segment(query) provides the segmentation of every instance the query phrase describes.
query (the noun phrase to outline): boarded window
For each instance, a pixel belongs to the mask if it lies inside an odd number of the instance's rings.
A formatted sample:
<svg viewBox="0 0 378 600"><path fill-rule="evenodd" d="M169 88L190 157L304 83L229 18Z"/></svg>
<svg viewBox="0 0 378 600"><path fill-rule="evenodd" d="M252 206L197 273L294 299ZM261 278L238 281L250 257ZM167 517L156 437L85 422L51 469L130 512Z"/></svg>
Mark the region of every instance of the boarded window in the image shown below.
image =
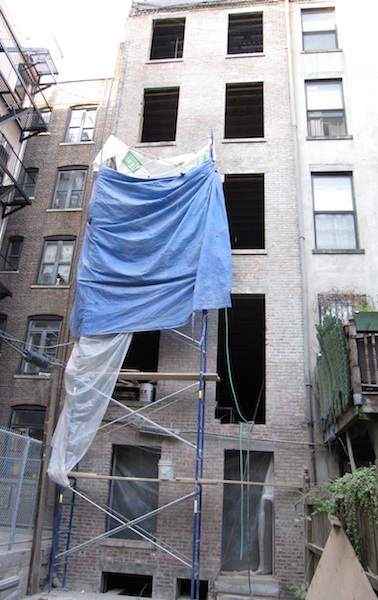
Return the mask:
<svg viewBox="0 0 378 600"><path fill-rule="evenodd" d="M225 134L225 138L252 138L264 136L263 115L263 83L257 83L231 84L226 84Z"/></svg>
<svg viewBox="0 0 378 600"><path fill-rule="evenodd" d="M231 240L231 245L233 249L263 249L265 244L264 235L264 175L260 174L245 174L241 175L225 175L224 188Z"/></svg>
<svg viewBox="0 0 378 600"><path fill-rule="evenodd" d="M263 52L263 17L262 13L250 13L246 14L235 14L229 15L228 44L228 54L253 53L258 53Z"/></svg>
<svg viewBox="0 0 378 600"><path fill-rule="evenodd" d="M245 420L261 423L265 423L265 298L261 295L249 296L233 296L231 309L219 311L217 371L221 380L217 385L217 406L215 416L220 419L222 423L237 422Z"/></svg>
<svg viewBox="0 0 378 600"><path fill-rule="evenodd" d="M153 31L150 60L183 58L183 48L185 25L185 18L180 18L178 19L163 19L155 20L153 24Z"/></svg>
<svg viewBox="0 0 378 600"><path fill-rule="evenodd" d="M141 142L148 142L174 141L176 136L177 117L179 93L179 87L174 88L156 89L147 89L144 93L144 110L142 135Z"/></svg>

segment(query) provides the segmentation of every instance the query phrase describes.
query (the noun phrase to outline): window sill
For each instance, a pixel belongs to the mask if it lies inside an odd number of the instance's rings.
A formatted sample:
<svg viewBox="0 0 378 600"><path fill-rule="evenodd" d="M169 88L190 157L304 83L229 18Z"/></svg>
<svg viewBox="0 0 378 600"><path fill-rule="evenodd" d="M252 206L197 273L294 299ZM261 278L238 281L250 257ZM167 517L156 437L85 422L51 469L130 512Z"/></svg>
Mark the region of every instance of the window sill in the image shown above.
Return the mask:
<svg viewBox="0 0 378 600"><path fill-rule="evenodd" d="M232 255L267 255L267 250L265 249L232 249Z"/></svg>
<svg viewBox="0 0 378 600"><path fill-rule="evenodd" d="M306 140L309 141L317 141L322 140L320 141L331 140L352 140L354 136L350 135L347 135L343 136L316 136L318 137L310 136L306 136Z"/></svg>
<svg viewBox="0 0 378 600"><path fill-rule="evenodd" d="M338 254L345 254L349 255L354 254L365 254L365 250L363 249L323 249L325 250L317 249L313 249L311 254L329 254L333 255Z"/></svg>
<svg viewBox="0 0 378 600"><path fill-rule="evenodd" d="M46 209L46 212L82 212L82 207L80 208L52 208Z"/></svg>
<svg viewBox="0 0 378 600"><path fill-rule="evenodd" d="M34 284L35 285L31 285L31 289L69 289L70 287L70 285L66 285L58 284L52 285Z"/></svg>
<svg viewBox="0 0 378 600"><path fill-rule="evenodd" d="M224 138L221 142L225 144L232 143L265 143L267 139L263 138Z"/></svg>
<svg viewBox="0 0 378 600"><path fill-rule="evenodd" d="M40 374L14 374L14 379L24 379L31 380L29 379L38 380L49 380L51 377L51 373L43 372L38 373Z"/></svg>
<svg viewBox="0 0 378 600"><path fill-rule="evenodd" d="M136 148L141 147L152 147L171 146L177 146L176 141L160 141L154 142L150 141L152 142L140 142L136 144L135 145Z"/></svg>
<svg viewBox="0 0 378 600"><path fill-rule="evenodd" d="M60 142L59 145L62 146L74 146L81 145L79 146L86 145L94 145L94 141L92 140L88 140L90 141L86 141L68 142Z"/></svg>
<svg viewBox="0 0 378 600"><path fill-rule="evenodd" d="M184 62L183 58L168 58L164 59L153 59L146 61L146 64L153 64L172 63L172 62L175 63Z"/></svg>
<svg viewBox="0 0 378 600"><path fill-rule="evenodd" d="M19 273L19 270L17 269L15 270L0 270L0 273L3 274L10 274Z"/></svg>
<svg viewBox="0 0 378 600"><path fill-rule="evenodd" d="M301 54L308 54L327 53L340 53L344 51L340 48L335 48L333 49L326 49L320 50L322 49L316 50L303 50L302 49Z"/></svg>
<svg viewBox="0 0 378 600"><path fill-rule="evenodd" d="M156 551L155 547L151 547L151 543L141 540L114 539L107 538L101 541L99 545L107 547L112 547L136 549L146 549Z"/></svg>
<svg viewBox="0 0 378 600"><path fill-rule="evenodd" d="M265 53L263 52L254 52L249 53L242 53L228 54L224 57L227 59L237 58L252 57L265 57Z"/></svg>

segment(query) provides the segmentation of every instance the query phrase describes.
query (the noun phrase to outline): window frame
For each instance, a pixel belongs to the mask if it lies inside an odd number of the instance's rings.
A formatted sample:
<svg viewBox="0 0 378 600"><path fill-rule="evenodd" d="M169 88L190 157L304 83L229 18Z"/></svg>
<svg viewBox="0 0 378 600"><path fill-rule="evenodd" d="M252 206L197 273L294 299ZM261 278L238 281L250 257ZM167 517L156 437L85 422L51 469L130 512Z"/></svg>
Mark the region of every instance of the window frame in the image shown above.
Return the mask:
<svg viewBox="0 0 378 600"><path fill-rule="evenodd" d="M321 52L338 50L338 43L335 19L335 11L334 7L325 7L321 8L302 8L301 13L302 39L302 48L304 52ZM328 29L312 29L311 26L306 31L306 21L305 17L312 15L328 14L332 15L333 27ZM307 41L315 38L316 36L324 41L328 38L332 38L331 43L325 42L322 46L321 44L317 47L307 47ZM308 21L310 24L310 19Z"/></svg>
<svg viewBox="0 0 378 600"><path fill-rule="evenodd" d="M263 11L255 11L257 12L239 13L230 13L228 20L227 54L229 56L241 54L260 54L264 52L263 45ZM251 31L243 31L243 24L246 30L248 22L256 21L259 19L258 27L262 29L257 34L252 31L253 26L251 22ZM254 43L257 47L257 49L249 49L252 44L253 47ZM239 47L237 51L232 50L232 46ZM243 39L238 42L234 39L238 37ZM254 38L262 38L255 43ZM246 42L244 39L250 37L251 39Z"/></svg>
<svg viewBox="0 0 378 600"><path fill-rule="evenodd" d="M24 239L22 236L11 236L8 240L7 250L4 258L3 267L3 271L13 272L17 272L21 256ZM15 244L18 244L18 251L14 253L13 248Z"/></svg>
<svg viewBox="0 0 378 600"><path fill-rule="evenodd" d="M87 167L77 167L66 167L58 169L52 201L51 209L54 210L82 210L88 171ZM83 173L83 180L82 189L74 187L78 173ZM63 202L63 206L56 206L58 194L62 194L65 193L65 198ZM72 206L72 198L74 194L80 195L81 193L80 203L77 203L77 206ZM63 185L61 190L60 185L64 180L64 176L69 173L68 185L66 191Z"/></svg>
<svg viewBox="0 0 378 600"><path fill-rule="evenodd" d="M311 183L313 203L314 235L315 249L319 251L328 251L347 252L359 249L357 225L356 210L352 172L313 172L311 175ZM343 178L349 181L349 187L351 208L342 210L331 209L327 210L323 208L319 209L316 205L317 200L322 201L317 197L316 190L315 181L326 178L339 179ZM319 223L320 223L319 217L330 217L347 216L352 217L353 232L350 228L349 233L354 239L354 244L346 247L337 244L328 246L320 245L319 239L321 230ZM331 193L333 188L330 187L330 193L334 199L336 196L335 192Z"/></svg>
<svg viewBox="0 0 378 600"><path fill-rule="evenodd" d="M343 138L348 136L345 105L342 79L305 80L306 113L307 117L307 134L309 139L322 139ZM340 106L336 106L337 100L335 105L323 109L322 105L327 102L327 93L331 96L337 97L340 102ZM319 99L319 108L313 107L313 102L317 95ZM311 86L313 87L318 86L319 92L310 90ZM341 128L339 132L332 131L332 129L337 127ZM340 123L332 122L336 119L340 119ZM319 128L319 132L314 131L317 126ZM319 91L323 86L323 93ZM328 85L328 92L325 90ZM329 133L326 132L329 127Z"/></svg>
<svg viewBox="0 0 378 600"><path fill-rule="evenodd" d="M76 239L71 236L66 236L58 237L54 236L54 237L45 238L42 250L42 254L37 277L37 285L48 286L53 286L62 285L69 286L71 275L74 258ZM49 246L53 245L56 244L56 249L54 262L45 260ZM70 262L63 259L64 249L64 244L66 244L69 243L72 248ZM69 270L68 279L64 278L60 272L62 266L65 267L69 264ZM45 267L52 264L51 272L44 272ZM47 283L49 278L52 283Z"/></svg>
<svg viewBox="0 0 378 600"><path fill-rule="evenodd" d="M264 174L225 174L223 186L229 225L231 246L232 250L260 250L265 249L265 180Z"/></svg>
<svg viewBox="0 0 378 600"><path fill-rule="evenodd" d="M246 82L244 83L230 83L226 84L225 95L225 100L224 139L259 139L264 138L264 87L263 82ZM248 127L248 135L239 135L239 132ZM257 103L251 102L254 97L257 97Z"/></svg>
<svg viewBox="0 0 378 600"><path fill-rule="evenodd" d="M176 18L154 19L152 25L152 34L149 60L153 61L158 60L178 60L183 58L183 52L185 33L185 29L186 21L185 17L178 17ZM171 28L172 36L164 36L169 39L164 40L162 33L165 29L167 32ZM173 41L172 51L163 52L164 48L167 48L167 44L171 45ZM162 47L161 43L163 39L164 43L163 46L163 50L159 51Z"/></svg>
<svg viewBox="0 0 378 600"><path fill-rule="evenodd" d="M55 315L36 315L28 317L27 329L25 339L25 349L33 351L48 357L53 360L58 356L58 349L62 328L63 321L62 317ZM27 361L22 358L19 369L19 373L23 375L38 375L42 372L49 372L49 368L45 367L44 368ZM50 345L47 343L50 335L55 337L55 344ZM53 324L53 329L45 326L49 323ZM36 345L34 335L40 338ZM40 325L44 322L44 326Z"/></svg>
<svg viewBox="0 0 378 600"><path fill-rule="evenodd" d="M42 441L43 437L46 413L46 407L41 405L30 404L14 405L12 408L9 429L14 432L23 435ZM17 423L18 418L20 415L33 412L42 416L41 422L32 422L32 420L21 423ZM37 435L30 435L33 430L37 431Z"/></svg>
<svg viewBox="0 0 378 600"><path fill-rule="evenodd" d="M92 106L90 107L73 107L70 111L70 116L65 137L65 143L70 143L74 144L83 143L88 143L93 142L97 111L97 107ZM87 121L87 117L92 113L94 113L94 117L93 122L90 126L86 125ZM76 121L79 124L75 124L75 119L78 113L82 112L80 119ZM74 131L78 135L71 135ZM83 139L86 135L88 139Z"/></svg>
<svg viewBox="0 0 378 600"><path fill-rule="evenodd" d="M178 115L180 87L174 86L175 87L157 88L145 88L143 96L143 111L141 137L141 143L151 143L174 142L176 138ZM164 121L165 125L161 125Z"/></svg>

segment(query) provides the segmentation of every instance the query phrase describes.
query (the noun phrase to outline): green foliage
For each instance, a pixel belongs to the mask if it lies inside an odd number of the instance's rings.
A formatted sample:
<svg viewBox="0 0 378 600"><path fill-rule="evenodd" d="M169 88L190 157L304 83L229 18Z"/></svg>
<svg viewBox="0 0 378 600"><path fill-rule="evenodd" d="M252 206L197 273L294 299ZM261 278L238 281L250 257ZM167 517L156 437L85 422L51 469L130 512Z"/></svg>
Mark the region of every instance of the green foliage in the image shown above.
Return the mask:
<svg viewBox="0 0 378 600"><path fill-rule="evenodd" d="M359 513L364 512L366 518L370 518L372 524L378 527L378 480L375 466L369 467L362 467L358 469L353 473L347 473L342 477L335 480L327 484L324 489L324 494L321 498L312 496L314 503L315 510L327 513L329 515L334 515L339 518L348 537L353 546L358 557L361 559L362 547L362 541L359 529Z"/></svg>
<svg viewBox="0 0 378 600"><path fill-rule="evenodd" d="M306 583L302 583L300 584L291 584L290 588L293 592L294 594L294 598L297 600L305 600L307 592L307 585Z"/></svg>

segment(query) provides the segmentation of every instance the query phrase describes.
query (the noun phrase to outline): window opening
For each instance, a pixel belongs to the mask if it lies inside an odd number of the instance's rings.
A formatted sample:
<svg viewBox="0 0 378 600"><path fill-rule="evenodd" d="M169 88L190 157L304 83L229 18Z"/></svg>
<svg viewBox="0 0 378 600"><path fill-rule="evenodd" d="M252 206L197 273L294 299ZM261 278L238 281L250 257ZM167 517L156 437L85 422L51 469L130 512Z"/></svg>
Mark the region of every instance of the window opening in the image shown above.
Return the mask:
<svg viewBox="0 0 378 600"><path fill-rule="evenodd" d="M20 405L13 408L12 411L10 425L10 429L14 432L22 435L26 435L35 439L42 441L43 437L46 408L39 405Z"/></svg>
<svg viewBox="0 0 378 600"><path fill-rule="evenodd" d="M109 591L115 590L118 595L134 596L140 598L145 598L143 597L152 598L152 591L153 577L148 575L130 574L119 573L103 572L102 575L102 592L105 593Z"/></svg>
<svg viewBox="0 0 378 600"><path fill-rule="evenodd" d="M265 245L264 204L264 175L260 174L254 175L225 175L224 190L229 224L231 244L232 249L264 249Z"/></svg>
<svg viewBox="0 0 378 600"><path fill-rule="evenodd" d="M177 579L177 593L176 597L178 600L186 598L190 598L191 590L191 579ZM207 600L208 596L208 580L200 580L199 585L199 597L198 595L199 600Z"/></svg>
<svg viewBox="0 0 378 600"><path fill-rule="evenodd" d="M352 174L339 173L337 174L313 174L312 179L314 206L315 236L316 249L344 250L357 249L357 240L354 203L352 183Z"/></svg>
<svg viewBox="0 0 378 600"><path fill-rule="evenodd" d="M224 479L240 481L242 476L243 481L265 482L267 486L249 486L237 484L225 484L223 495L222 565L222 570L229 571L257 571L261 574L267 574L272 573L273 559L273 530L274 496L273 480L273 453L252 451L226 450L224 456ZM241 540L241 524L245 533ZM240 473L241 464L244 471Z"/></svg>
<svg viewBox="0 0 378 600"><path fill-rule="evenodd" d="M84 191L87 173L87 169L74 169L68 170L59 170L55 188L52 205L52 209L73 209L82 208L83 202Z"/></svg>
<svg viewBox="0 0 378 600"><path fill-rule="evenodd" d="M341 81L323 80L325 81L310 81L306 82L308 137L341 137L347 134L343 94L342 85Z"/></svg>
<svg viewBox="0 0 378 600"><path fill-rule="evenodd" d="M69 285L74 249L75 240L50 240L44 242L43 255L37 280L37 284L42 285Z"/></svg>
<svg viewBox="0 0 378 600"><path fill-rule="evenodd" d="M259 53L263 52L263 13L250 13L246 14L229 14L228 41L228 54L255 53Z"/></svg>
<svg viewBox="0 0 378 600"><path fill-rule="evenodd" d="M180 18L178 19L161 19L153 21L153 31L150 60L183 58L183 48L185 25L185 18Z"/></svg>
<svg viewBox="0 0 378 600"><path fill-rule="evenodd" d="M71 109L71 114L70 121L67 132L65 142L74 143L93 141L94 130L97 110L96 108L82 108L80 109Z"/></svg>
<svg viewBox="0 0 378 600"><path fill-rule="evenodd" d="M251 138L264 136L263 115L263 83L246 83L244 84L226 84L226 91L225 131L225 138Z"/></svg>
<svg viewBox="0 0 378 600"><path fill-rule="evenodd" d="M158 508L158 482L117 480L111 480L109 494L109 507L115 514L128 520L131 520ZM160 457L160 449L151 447L133 446L116 446L113 449L112 475L147 478L158 478L158 464ZM148 533L152 535L156 532L157 522L157 514L139 522L134 528ZM126 528L116 533L112 537L124 539L140 539L140 537L130 529ZM120 524L108 515L107 522L107 532Z"/></svg>
<svg viewBox="0 0 378 600"><path fill-rule="evenodd" d="M52 361L56 358L58 351L58 347L60 336L62 321L59 317L34 317L29 319L28 328L26 339L26 349L49 357ZM48 371L47 367L42 368L30 362L22 360L20 368L20 373L37 375L43 371Z"/></svg>
<svg viewBox="0 0 378 600"><path fill-rule="evenodd" d="M19 236L13 236L9 239L6 254L3 265L3 270L8 271L17 271L19 266L23 243L23 237Z"/></svg>
<svg viewBox="0 0 378 600"><path fill-rule="evenodd" d="M144 106L143 125L141 142L149 142L174 141L176 137L177 116L179 93L179 87L174 88L156 89L144 90Z"/></svg>
<svg viewBox="0 0 378 600"><path fill-rule="evenodd" d="M34 168L30 168L25 171L21 182L21 186L24 192L29 199L34 199L35 195L35 190L37 181L38 173L38 169ZM20 200L24 201L24 197L20 195L20 194L16 192L15 197L16 200Z"/></svg>
<svg viewBox="0 0 378 600"><path fill-rule="evenodd" d="M220 377L221 381L217 383L217 405L214 417L221 419L221 423L234 423L243 420L240 416L236 407L232 387L235 390L239 407L245 420L253 420L257 423L265 423L265 296L255 295L257 296L232 296L232 308L228 310L228 324L229 362L226 351L226 322L225 310L219 310L217 371ZM232 382L230 378L230 371L232 375Z"/></svg>
<svg viewBox="0 0 378 600"><path fill-rule="evenodd" d="M320 9L310 10L306 9L302 10L303 51L324 51L337 49L337 39L335 25L335 16L333 8L328 8L326 9Z"/></svg>

